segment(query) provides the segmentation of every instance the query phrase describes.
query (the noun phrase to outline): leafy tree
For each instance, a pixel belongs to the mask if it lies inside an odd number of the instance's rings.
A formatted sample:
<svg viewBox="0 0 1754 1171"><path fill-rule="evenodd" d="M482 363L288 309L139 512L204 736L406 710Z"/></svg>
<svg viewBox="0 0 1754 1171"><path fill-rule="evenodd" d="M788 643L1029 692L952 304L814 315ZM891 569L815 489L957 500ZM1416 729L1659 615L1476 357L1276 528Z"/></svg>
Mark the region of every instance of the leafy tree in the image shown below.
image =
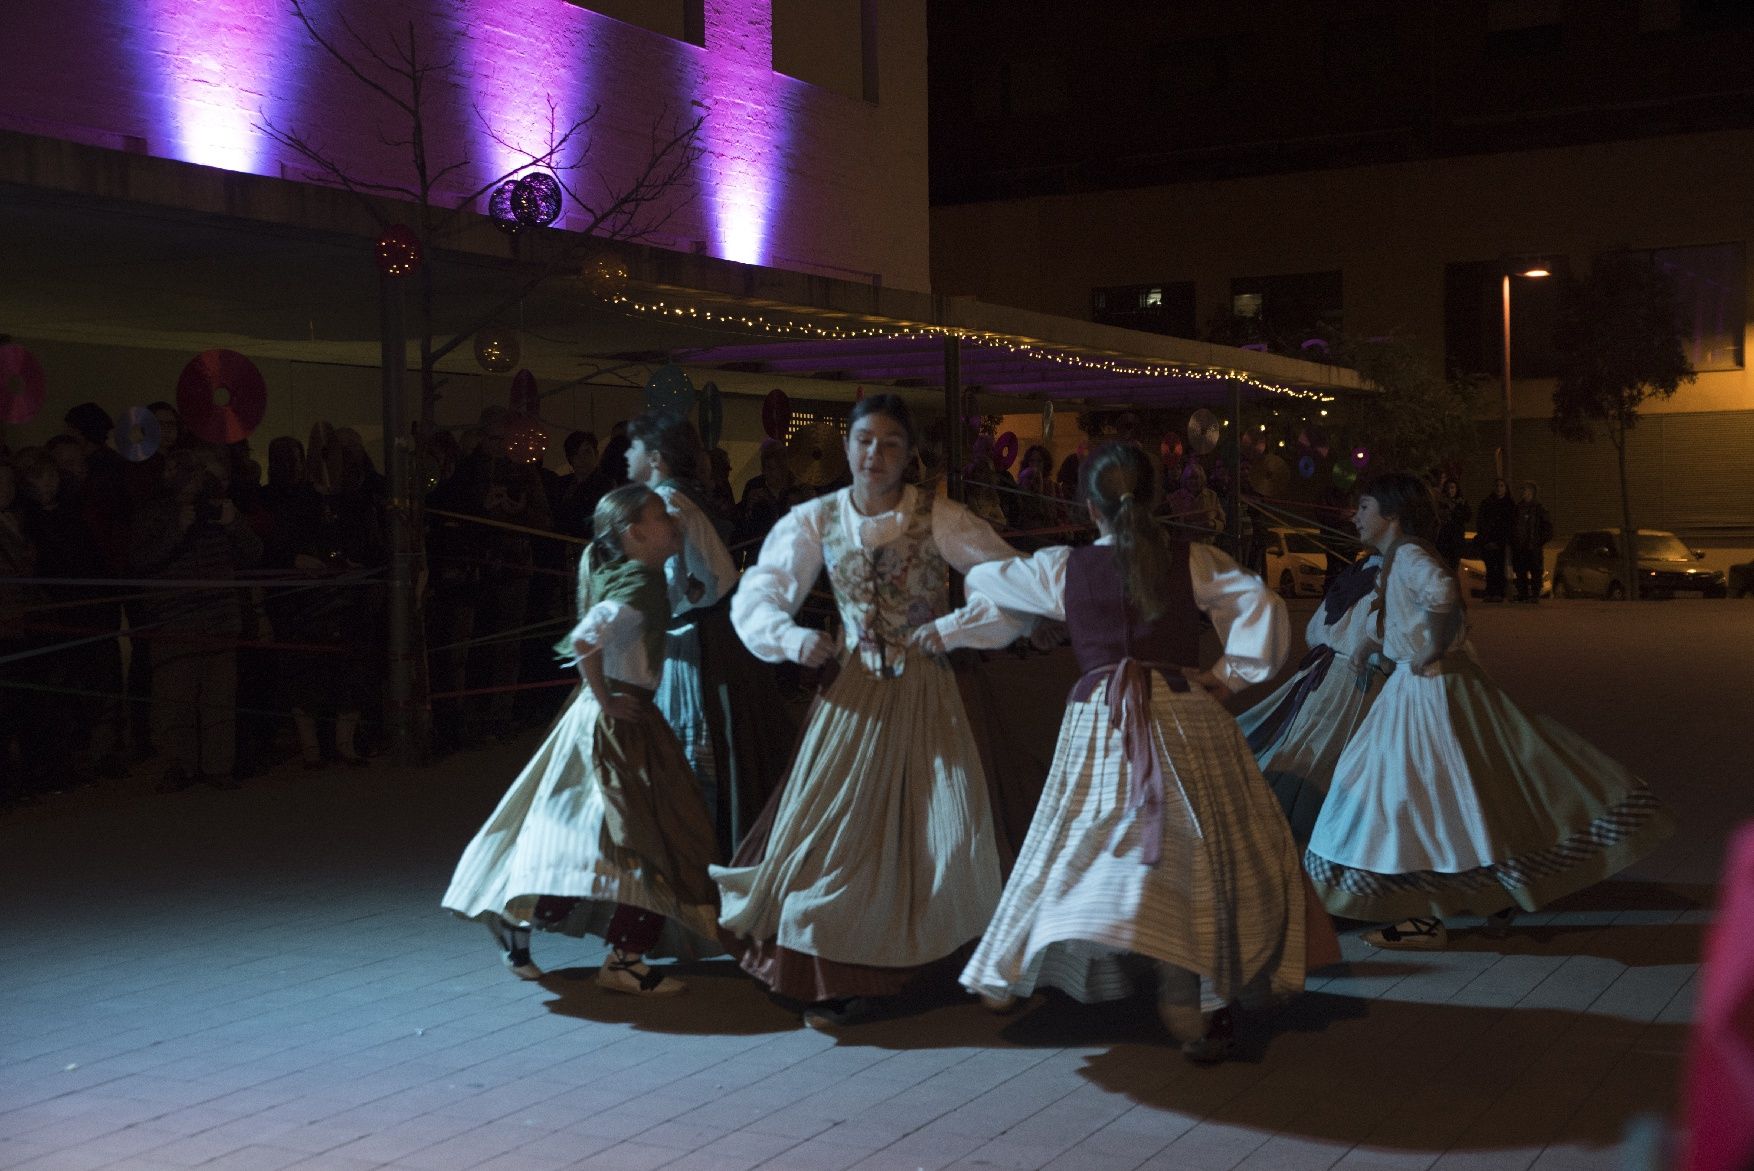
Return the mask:
<svg viewBox="0 0 1754 1171"><path fill-rule="evenodd" d="M1621 556L1628 598L1638 597L1635 548L1636 538L1626 466L1626 445L1645 401L1669 397L1695 376L1682 343L1683 331L1673 282L1645 256L1627 251L1597 257L1586 280L1571 279L1565 286L1557 337L1561 368L1553 399L1552 427L1562 438L1591 442L1601 433L1615 448L1621 501Z"/></svg>
<svg viewBox="0 0 1754 1171"><path fill-rule="evenodd" d="M1375 394L1344 396L1331 408L1337 434L1349 445L1365 448L1370 453L1372 469L1399 468L1423 474L1452 464L1475 446L1476 383L1468 379L1446 377L1439 361L1408 340L1391 336L1366 339L1341 338L1333 347L1331 362L1353 368L1377 390Z"/></svg>

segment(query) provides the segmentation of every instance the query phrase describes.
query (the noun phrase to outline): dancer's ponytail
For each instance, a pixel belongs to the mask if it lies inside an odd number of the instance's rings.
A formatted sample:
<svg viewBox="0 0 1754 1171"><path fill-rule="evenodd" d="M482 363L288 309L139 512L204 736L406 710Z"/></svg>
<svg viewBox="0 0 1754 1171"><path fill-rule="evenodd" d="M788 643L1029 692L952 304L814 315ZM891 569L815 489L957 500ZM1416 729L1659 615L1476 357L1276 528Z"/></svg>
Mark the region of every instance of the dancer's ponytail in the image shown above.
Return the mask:
<svg viewBox="0 0 1754 1171"><path fill-rule="evenodd" d="M592 579L599 570L625 558L622 540L629 527L635 523L649 500L657 498L652 490L640 484L627 484L608 492L599 500L593 515L593 535L580 558L577 583L577 617L582 619L594 603ZM570 659L576 654L568 638L553 648L564 659Z"/></svg>
<svg viewBox="0 0 1754 1171"><path fill-rule="evenodd" d="M1128 600L1140 617L1151 622L1168 611L1171 552L1168 536L1154 518L1156 479L1150 459L1134 445L1110 442L1094 451L1085 465L1085 497L1110 526Z"/></svg>

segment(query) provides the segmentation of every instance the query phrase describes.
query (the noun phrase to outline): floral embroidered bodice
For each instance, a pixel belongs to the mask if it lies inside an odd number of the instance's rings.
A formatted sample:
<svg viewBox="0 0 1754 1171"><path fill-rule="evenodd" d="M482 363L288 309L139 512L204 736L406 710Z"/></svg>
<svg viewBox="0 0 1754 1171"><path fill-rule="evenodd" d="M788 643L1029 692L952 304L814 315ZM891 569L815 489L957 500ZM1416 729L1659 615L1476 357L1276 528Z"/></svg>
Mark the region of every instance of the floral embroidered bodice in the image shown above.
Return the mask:
<svg viewBox="0 0 1754 1171"><path fill-rule="evenodd" d="M949 612L949 567L933 541L933 497L927 492L914 493L914 507L900 536L873 549L860 546L857 533L841 522L839 493L821 498L824 564L831 584L847 650L856 653L872 673L900 675L908 638L914 629Z"/></svg>

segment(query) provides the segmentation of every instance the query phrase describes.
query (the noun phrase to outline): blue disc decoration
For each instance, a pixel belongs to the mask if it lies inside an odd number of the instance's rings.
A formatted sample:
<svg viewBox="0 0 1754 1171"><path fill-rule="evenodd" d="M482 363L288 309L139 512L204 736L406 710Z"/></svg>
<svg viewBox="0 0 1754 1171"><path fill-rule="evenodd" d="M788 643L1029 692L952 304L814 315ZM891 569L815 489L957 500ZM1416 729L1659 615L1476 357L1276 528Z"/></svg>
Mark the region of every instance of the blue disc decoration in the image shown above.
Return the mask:
<svg viewBox="0 0 1754 1171"><path fill-rule="evenodd" d="M714 382L708 381L700 389L697 401L699 430L704 446L709 449L717 446L722 435L723 425L723 409L722 394Z"/></svg>
<svg viewBox="0 0 1754 1171"><path fill-rule="evenodd" d="M665 412L685 417L692 408L695 400L695 389L686 372L679 365L667 364L654 371L649 378L645 390L645 405L649 410Z"/></svg>
<svg viewBox="0 0 1754 1171"><path fill-rule="evenodd" d="M1315 459L1312 455L1306 454L1299 459L1297 466L1298 473L1301 478L1310 479L1315 475L1317 468Z"/></svg>
<svg viewBox="0 0 1754 1171"><path fill-rule="evenodd" d="M563 203L561 186L555 177L545 172L536 171L523 177L512 184L511 205L513 213L519 224L526 226L546 226L552 224L559 216Z"/></svg>
<svg viewBox="0 0 1754 1171"><path fill-rule="evenodd" d="M162 438L160 425L155 415L146 406L134 406L127 409L116 422L113 436L115 449L127 460L138 463L151 458L159 449Z"/></svg>
<svg viewBox="0 0 1754 1171"><path fill-rule="evenodd" d="M508 181L495 188L489 198L489 214L496 227L509 234L514 234L523 226L516 211L515 203L516 181Z"/></svg>

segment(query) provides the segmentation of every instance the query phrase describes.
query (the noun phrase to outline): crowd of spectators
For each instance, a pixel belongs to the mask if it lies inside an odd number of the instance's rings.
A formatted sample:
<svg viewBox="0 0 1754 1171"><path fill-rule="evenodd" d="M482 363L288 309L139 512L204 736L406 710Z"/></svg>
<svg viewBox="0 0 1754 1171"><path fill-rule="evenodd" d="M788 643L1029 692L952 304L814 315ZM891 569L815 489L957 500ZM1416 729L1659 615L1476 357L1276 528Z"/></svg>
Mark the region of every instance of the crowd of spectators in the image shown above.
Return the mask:
<svg viewBox="0 0 1754 1171"><path fill-rule="evenodd" d="M281 435L267 443L265 476L249 441L216 447L190 436L171 403L150 406L161 430L158 450L132 463L111 446L113 420L93 402L67 411L65 433L0 456L0 804L146 769L164 792L204 784L226 789L282 763L364 765L383 745L389 487L356 431L319 422L305 439ZM534 463L527 426L505 409L488 408L475 426L433 434L418 449L415 477L426 507L419 576L434 746L441 753L502 738L550 717L566 693L550 647L573 617L576 561L598 499L627 478L625 424L606 437L576 430L564 438L565 474ZM998 466L990 439L976 439L965 472L968 502L1025 549L1061 541L1081 522L1075 453L1057 466L1046 446L1030 446L1012 471ZM703 452L700 492L741 565L753 560L766 533L790 507L838 486L802 470L782 443L766 440L758 473L737 497L723 449ZM1190 514L1223 517L1210 488L1184 474ZM943 470L927 463L912 478L931 487Z"/></svg>

